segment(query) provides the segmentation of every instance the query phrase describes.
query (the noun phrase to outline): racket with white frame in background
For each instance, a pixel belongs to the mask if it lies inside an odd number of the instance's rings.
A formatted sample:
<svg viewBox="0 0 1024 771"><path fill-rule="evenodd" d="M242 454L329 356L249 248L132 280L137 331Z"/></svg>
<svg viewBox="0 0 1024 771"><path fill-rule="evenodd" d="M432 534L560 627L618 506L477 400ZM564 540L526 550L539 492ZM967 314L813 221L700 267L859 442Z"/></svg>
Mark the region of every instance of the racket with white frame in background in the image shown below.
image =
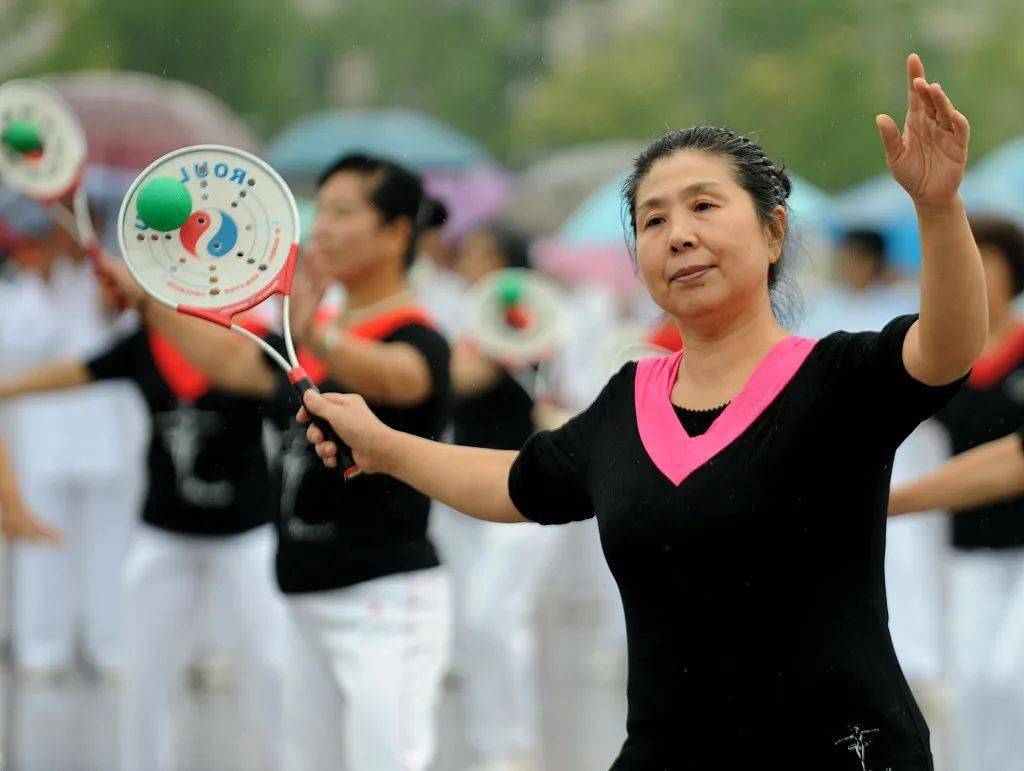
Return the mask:
<svg viewBox="0 0 1024 771"><path fill-rule="evenodd" d="M101 248L93 227L83 180L87 146L84 132L76 115L55 90L37 81L21 79L0 84L0 178L13 191L47 205L54 221L71 235L94 263L99 259ZM61 201L70 195L72 200L72 210L68 210Z"/></svg>
<svg viewBox="0 0 1024 771"><path fill-rule="evenodd" d="M533 400L552 396L551 388L541 371L543 366L551 361L565 341L567 330L566 310L568 301L564 290L549 278L533 270L518 268L509 268L492 272L473 284L468 295L468 338L488 357L501 364Z"/></svg>
<svg viewBox="0 0 1024 771"><path fill-rule="evenodd" d="M299 220L295 199L283 179L261 159L239 149L217 145L198 145L178 149L156 160L135 179L123 199L118 218L118 236L124 259L133 277L152 299L174 310L223 326L255 342L286 372L298 397L316 387L297 359L290 327L290 291L298 252ZM234 322L232 318L277 294L283 295L283 328L287 359L262 338ZM326 421L314 416L313 421L338 448L338 462L348 480L360 473L349 451Z"/></svg>

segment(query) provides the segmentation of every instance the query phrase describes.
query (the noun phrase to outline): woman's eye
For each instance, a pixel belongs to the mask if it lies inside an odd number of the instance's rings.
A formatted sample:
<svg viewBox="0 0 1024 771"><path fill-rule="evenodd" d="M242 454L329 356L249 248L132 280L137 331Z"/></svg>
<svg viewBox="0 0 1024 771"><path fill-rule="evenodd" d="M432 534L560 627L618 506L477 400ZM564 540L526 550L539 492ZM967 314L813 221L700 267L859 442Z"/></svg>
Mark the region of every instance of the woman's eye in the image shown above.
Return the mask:
<svg viewBox="0 0 1024 771"><path fill-rule="evenodd" d="M647 220L644 225L645 229L653 226L661 224L664 222L664 218L658 216L654 216Z"/></svg>
<svg viewBox="0 0 1024 771"><path fill-rule="evenodd" d="M709 202L700 202L695 205L695 211L705 211L715 207Z"/></svg>

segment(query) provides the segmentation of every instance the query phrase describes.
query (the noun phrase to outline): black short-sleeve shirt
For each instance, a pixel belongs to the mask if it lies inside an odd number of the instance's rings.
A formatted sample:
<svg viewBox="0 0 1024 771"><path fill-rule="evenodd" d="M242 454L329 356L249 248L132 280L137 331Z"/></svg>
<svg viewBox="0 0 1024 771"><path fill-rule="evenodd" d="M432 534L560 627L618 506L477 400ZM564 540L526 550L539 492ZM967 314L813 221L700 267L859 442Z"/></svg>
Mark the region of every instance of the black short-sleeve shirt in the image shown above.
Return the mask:
<svg viewBox="0 0 1024 771"><path fill-rule="evenodd" d="M276 510L271 477L261 435L265 411L263 401L238 396L204 386L202 379L163 339L141 327L85 363L93 379L129 379L137 385L143 395L151 423L151 437L147 455L147 488L141 518L148 524L174 532L197 535L228 535L241 533L272 521Z"/></svg>
<svg viewBox="0 0 1024 771"><path fill-rule="evenodd" d="M279 393L272 406L285 437L282 455L280 537L276 560L278 582L284 593L303 593L341 588L382 576L436 567L439 563L435 549L427 534L429 499L404 483L385 475L364 475L345 483L339 470L325 468L305 438L305 428L293 420L299 405L286 378L282 378ZM399 408L370 403L375 415L386 424L404 432L435 439L441 434L449 409L449 348L441 334L422 323L407 323L379 338L386 342L405 342L417 349L429 365L432 382L430 394L421 404ZM322 391L349 391L343 382L316 377L315 366L306 366ZM283 338L271 338L271 343L283 351Z"/></svg>
<svg viewBox="0 0 1024 771"><path fill-rule="evenodd" d="M454 400L452 416L453 442L458 445L495 449L518 450L534 430L533 415L533 400L520 384L507 372L502 372L497 381L489 388L479 393Z"/></svg>
<svg viewBox="0 0 1024 771"><path fill-rule="evenodd" d="M979 361L969 382L936 416L948 433L953 454L958 454L1010 434L1024 422L1024 326L1011 335L1004 347ZM952 518L952 544L959 549L1018 549L1024 545L1024 496L988 503L976 508L955 513Z"/></svg>
<svg viewBox="0 0 1024 771"><path fill-rule="evenodd" d="M809 769L860 769L851 744L866 742L868 768L931 769L927 728L904 680L890 641L883 572L888 487L894 450L916 425L940 408L961 383L933 389L914 380L904 369L901 346L915 317L901 317L878 333L835 333L817 342L791 338L775 347L742 391L701 435L687 438L669 399L674 370L662 366L680 355L624 366L587 410L556 431L536 433L524 446L509 476L511 500L527 518L551 524L597 516L604 553L619 587L626 615L629 665L627 739L614 769L712 769L770 767ZM667 371L667 380L646 375Z"/></svg>

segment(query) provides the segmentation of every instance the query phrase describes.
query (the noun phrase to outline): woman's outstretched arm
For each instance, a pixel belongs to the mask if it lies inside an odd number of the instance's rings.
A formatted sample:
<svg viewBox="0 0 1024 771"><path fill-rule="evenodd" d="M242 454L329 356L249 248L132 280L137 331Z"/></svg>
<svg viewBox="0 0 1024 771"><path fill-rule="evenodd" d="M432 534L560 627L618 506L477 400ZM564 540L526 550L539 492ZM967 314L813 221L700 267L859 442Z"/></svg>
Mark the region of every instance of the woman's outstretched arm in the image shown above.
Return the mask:
<svg viewBox="0 0 1024 771"><path fill-rule="evenodd" d="M956 456L935 471L913 482L893 489L890 495L889 515L893 516L915 512L936 509L954 510L975 507L1024 494L1024 451L1019 433L981 445Z"/></svg>
<svg viewBox="0 0 1024 771"><path fill-rule="evenodd" d="M517 456L516 452L464 447L437 442L391 429L376 418L359 395L306 393L304 406L299 415L300 420L307 421L309 412L328 420L341 439L351 448L354 460L364 472L387 474L467 515L484 520L509 523L527 521L513 504L508 491L509 472ZM335 466L337 449L333 442L325 442L322 432L311 423L306 434L327 466Z"/></svg>
<svg viewBox="0 0 1024 771"><path fill-rule="evenodd" d="M988 326L985 284L980 256L967 220L960 189L967 161L970 129L967 119L957 111L938 83L928 83L920 58L912 53L907 60L908 110L902 135L892 117L880 114L876 120L891 173L911 197L917 210L922 250L920 318L907 335L903 352L905 368L915 379L929 385L944 385L957 379L968 371L985 344Z"/></svg>
<svg viewBox="0 0 1024 771"><path fill-rule="evenodd" d="M22 396L35 393L64 390L89 384L93 379L84 362L77 360L63 360L39 366L0 381L0 400Z"/></svg>

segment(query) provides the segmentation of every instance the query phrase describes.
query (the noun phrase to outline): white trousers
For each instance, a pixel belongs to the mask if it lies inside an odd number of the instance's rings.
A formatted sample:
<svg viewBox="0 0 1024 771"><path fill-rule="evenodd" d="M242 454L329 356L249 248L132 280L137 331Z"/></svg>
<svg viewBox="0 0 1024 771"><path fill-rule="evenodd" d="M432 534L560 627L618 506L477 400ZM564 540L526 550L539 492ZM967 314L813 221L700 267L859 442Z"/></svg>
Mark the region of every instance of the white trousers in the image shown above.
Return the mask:
<svg viewBox="0 0 1024 771"><path fill-rule="evenodd" d="M539 752L537 643L533 616L542 579L559 540L559 531L531 523L501 524L478 521L437 503L432 515L446 564L453 568L457 667L463 683L463 722L470 745L485 760L501 758L523 752Z"/></svg>
<svg viewBox="0 0 1024 771"><path fill-rule="evenodd" d="M77 630L81 631L82 653L99 667L118 667L121 660L124 561L130 536L137 523L138 490L133 478L28 478L23 479L22 495L35 514L60 530L65 542L60 546L19 544L14 547L12 641L16 661L22 667L43 668L67 666L73 662Z"/></svg>
<svg viewBox="0 0 1024 771"><path fill-rule="evenodd" d="M957 771L993 771L1020 767L1024 751L1024 585L1024 549L963 551L953 557L951 611L956 698L955 714Z"/></svg>
<svg viewBox="0 0 1024 771"><path fill-rule="evenodd" d="M174 767L175 726L173 704L195 641L191 630L204 593L208 593L210 607L230 620L234 630L240 680L247 692L243 698L260 732L254 737L235 737L229 741L266 740L266 751L273 758L279 752L281 695L280 682L285 620L284 604L272 577L274 538L270 525L240 535L203 537L180 535L142 525L132 546L126 569L126 663L121 704L121 771L151 771Z"/></svg>
<svg viewBox="0 0 1024 771"><path fill-rule="evenodd" d="M285 684L284 745L284 771L423 771L430 763L436 750L436 724L443 672L448 659L450 638L450 604L447 574L439 568L388 576L338 590L288 596L287 601L291 619Z"/></svg>

